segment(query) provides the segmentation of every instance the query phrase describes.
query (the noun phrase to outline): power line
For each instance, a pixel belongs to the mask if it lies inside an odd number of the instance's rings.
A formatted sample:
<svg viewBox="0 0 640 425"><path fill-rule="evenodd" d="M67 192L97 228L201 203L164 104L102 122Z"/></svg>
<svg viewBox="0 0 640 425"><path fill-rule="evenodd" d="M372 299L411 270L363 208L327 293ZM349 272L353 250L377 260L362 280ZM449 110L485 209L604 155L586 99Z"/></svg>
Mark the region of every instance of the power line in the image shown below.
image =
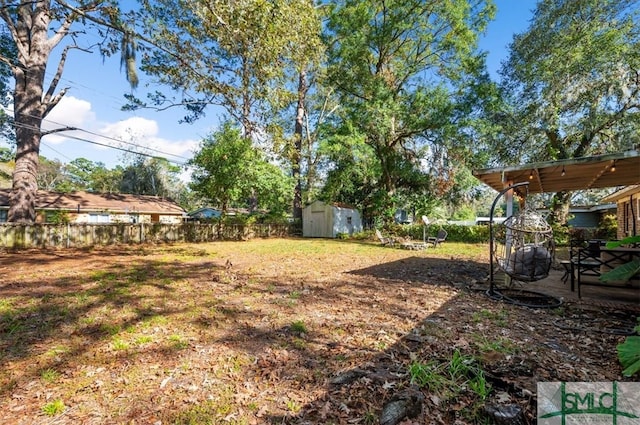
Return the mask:
<svg viewBox="0 0 640 425"><path fill-rule="evenodd" d="M122 151L133 154L147 157L152 158L156 158L159 156L123 148L85 139L80 137L69 135L65 135L65 137L72 139L113 149ZM14 124L15 126L32 130L38 131L40 130L32 126L16 122ZM164 158L166 161L183 166L187 164L182 162L165 158Z"/></svg>
<svg viewBox="0 0 640 425"><path fill-rule="evenodd" d="M172 156L184 160L188 160L188 158L178 155L162 151L152 148L140 145L132 142L128 142L123 140L108 136L103 135L92 131L76 127L70 127L67 131L79 131L83 132L99 137L109 140L143 149L150 151L156 152L168 156ZM49 120L43 118L43 121L58 125L64 126L64 124ZM71 137L65 134L64 137Z"/></svg>
<svg viewBox="0 0 640 425"><path fill-rule="evenodd" d="M41 141L41 145L60 155L69 161L72 161L72 159L52 147L46 143Z"/></svg>
<svg viewBox="0 0 640 425"><path fill-rule="evenodd" d="M141 149L158 153L167 156L171 156L188 162L189 158L180 155L174 154L149 147L108 136L103 135L95 132L77 127L69 127L64 124L44 118L41 121L53 124L66 127L65 131L79 131L119 143L132 146ZM101 145L102 146L110 147L117 149L124 150L111 145L103 144L96 142L92 142L88 140L66 134L61 137L71 138ZM43 131L40 129L36 129L34 126L30 126L14 121L14 125L38 131ZM37 116L31 115L26 115L33 118L38 118ZM152 156L151 154L146 156Z"/></svg>

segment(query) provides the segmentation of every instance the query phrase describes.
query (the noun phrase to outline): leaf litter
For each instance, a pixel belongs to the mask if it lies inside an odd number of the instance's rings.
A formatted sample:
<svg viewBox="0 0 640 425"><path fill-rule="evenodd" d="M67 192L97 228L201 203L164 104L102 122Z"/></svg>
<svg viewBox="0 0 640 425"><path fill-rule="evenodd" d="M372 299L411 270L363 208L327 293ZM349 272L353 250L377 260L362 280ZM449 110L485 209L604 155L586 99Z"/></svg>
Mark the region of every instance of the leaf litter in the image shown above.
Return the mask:
<svg viewBox="0 0 640 425"><path fill-rule="evenodd" d="M488 269L485 246L478 250L427 250L420 253L345 242L277 239L205 244L106 248L87 250L1 252L4 276L0 285L0 328L2 424L56 423L61 424L153 424L180 423L275 424L478 423L486 414L486 406L518 406L525 423L534 423L536 383L542 381L600 381L623 380L615 346L623 341L629 323L634 323L637 312L568 303L556 310L534 310L492 301L481 292L469 289L486 280ZM458 378L456 391L414 385L410 371L411 364L437 365L442 372L456 351L478 363L490 393L483 400L470 384L474 377ZM54 418L44 414L43 405L58 398L64 402L65 411ZM46 370L56 371L54 380L43 379Z"/></svg>

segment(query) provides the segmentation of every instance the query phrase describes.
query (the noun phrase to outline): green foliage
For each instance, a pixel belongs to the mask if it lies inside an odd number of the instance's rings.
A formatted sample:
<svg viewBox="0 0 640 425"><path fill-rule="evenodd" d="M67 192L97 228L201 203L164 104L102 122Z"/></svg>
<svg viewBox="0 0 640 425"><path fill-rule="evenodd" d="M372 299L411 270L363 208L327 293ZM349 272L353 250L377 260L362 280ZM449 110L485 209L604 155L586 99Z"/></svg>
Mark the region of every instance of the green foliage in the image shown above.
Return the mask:
<svg viewBox="0 0 640 425"><path fill-rule="evenodd" d="M634 258L630 261L624 264L620 265L609 271L602 274L598 279L603 282L620 281L626 282L635 275L640 273L640 260ZM625 238L619 241L611 241L606 243L606 248L611 249L626 245L630 245L640 243L640 235Z"/></svg>
<svg viewBox="0 0 640 425"><path fill-rule="evenodd" d="M503 111L503 143L498 149L508 163L519 164L529 159L546 160L577 158L594 154L627 150L638 145L640 124L635 110L639 97L639 82L635 77L635 72L640 66L638 47L640 42L639 9L635 0L597 0L563 1L543 0L538 2L529 30L515 36L510 48L510 56L503 66L504 85L507 90L511 105Z"/></svg>
<svg viewBox="0 0 640 425"><path fill-rule="evenodd" d="M605 214L601 219L596 231L595 237L599 239L613 240L617 238L617 228L618 224L616 215L612 214Z"/></svg>
<svg viewBox="0 0 640 425"><path fill-rule="evenodd" d="M479 60L474 54L478 34L483 31L494 12L492 5L481 1L472 10L467 1L427 2L417 0L385 2L371 0L340 2L332 9L326 27L329 55L328 79L335 87L341 106L336 122L334 144L342 143L345 148L355 140L368 146L366 161L360 163L355 156L342 155L332 169L336 183L349 185L349 193L356 197L349 202L362 208L365 220L380 216L386 225L392 222L400 190L430 198L447 195L454 184L456 168L452 159L458 151L452 141L463 133L459 126L451 125L461 117L470 115L468 108L463 114L461 81L472 80L480 74Z"/></svg>
<svg viewBox="0 0 640 425"><path fill-rule="evenodd" d="M44 370L41 373L41 377L45 382L49 383L53 383L57 380L59 379L60 375L61 374L54 369L49 368Z"/></svg>
<svg viewBox="0 0 640 425"><path fill-rule="evenodd" d="M251 140L241 136L239 129L226 122L220 129L202 142L200 149L189 163L194 168L191 187L202 196L220 207L225 216L230 206L248 206L252 209L263 208L280 213L286 210L291 203L291 197L293 193L291 180L277 167L267 162L262 153L252 146Z"/></svg>
<svg viewBox="0 0 640 425"><path fill-rule="evenodd" d="M458 208L457 208L455 212L451 218L453 220L459 221L470 220L475 220L476 215L476 211L472 206L468 205L464 205Z"/></svg>
<svg viewBox="0 0 640 425"><path fill-rule="evenodd" d="M483 225L466 226L458 225L448 225L429 224L426 230L426 237L435 236L441 227L448 232L447 241L455 242L476 243L485 243L489 241L489 226ZM422 240L423 236L424 226L420 224L402 225L396 224L385 227L385 231L392 235L410 238L416 240Z"/></svg>
<svg viewBox="0 0 640 425"><path fill-rule="evenodd" d="M64 166L58 159L50 160L40 155L39 160L37 180L39 190L45 190L63 192L69 192L71 188L67 180L64 175Z"/></svg>
<svg viewBox="0 0 640 425"><path fill-rule="evenodd" d="M43 413L49 416L55 416L60 414L64 411L66 407L63 401L59 399L50 402L44 405L42 408Z"/></svg>
<svg viewBox="0 0 640 425"><path fill-rule="evenodd" d="M165 158L149 158L141 156L136 156L131 163L122 170L122 177L120 183L119 192L123 193L158 196L173 199L177 198L180 192L185 190L184 185L180 182L179 177L180 167L170 164Z"/></svg>
<svg viewBox="0 0 640 425"><path fill-rule="evenodd" d="M484 225L468 226L444 225L443 228L448 232L447 239L449 241L456 242L479 243L485 243L489 241L489 226ZM436 226L431 226L433 231L429 234L434 236L437 232L437 229L433 228Z"/></svg>
<svg viewBox="0 0 640 425"><path fill-rule="evenodd" d="M320 143L319 149L321 153L333 166L329 172L319 195L319 199L345 203L359 208L362 212L365 219L370 219L374 216L374 212L381 213L378 193L380 189L376 187L377 178L376 177L379 172L379 167L372 150L364 141L363 136L356 134L342 135L349 129L336 129L340 134L335 134ZM363 199L363 194L369 194L367 200Z"/></svg>
<svg viewBox="0 0 640 425"><path fill-rule="evenodd" d="M46 219L47 223L58 224L65 224L70 223L71 220L68 212L66 211L50 211L52 212L47 212Z"/></svg>
<svg viewBox="0 0 640 425"><path fill-rule="evenodd" d="M234 215L229 215L221 216L219 220L222 223L226 225L236 225L249 226L256 223L260 217L255 214L236 214Z"/></svg>
<svg viewBox="0 0 640 425"><path fill-rule="evenodd" d="M207 2L176 2L172 0L145 2L139 21L144 23L142 30L157 48L152 50L141 59L141 68L148 74L154 76L175 90L185 94L181 99L158 91L149 93L147 103L130 95L128 109L147 107L165 108L167 104L183 105L186 110L185 122L191 122L203 116L207 105L220 105L243 129L243 135L252 135L259 127L259 121L271 108L280 109L293 98L286 83L298 77L298 71L314 61L322 51L320 39L320 15L313 2L306 0L291 0L230 2L219 0Z"/></svg>
<svg viewBox="0 0 640 425"><path fill-rule="evenodd" d="M0 162L9 162L14 160L15 156L15 154L12 149L4 147L0 147Z"/></svg>
<svg viewBox="0 0 640 425"><path fill-rule="evenodd" d="M622 373L625 376L629 377L637 374L640 370L640 336L628 336L625 341L617 346L618 358L624 369ZM635 329L636 333L640 333L640 324ZM640 322L640 316L637 320Z"/></svg>
<svg viewBox="0 0 640 425"><path fill-rule="evenodd" d="M448 400L453 399L466 390L469 390L474 393L483 401L490 394L491 388L485 377L484 372L474 357L461 354L459 350L455 350L450 360L438 362L433 360L426 363L414 362L409 366L409 374L411 379L411 383L428 389L438 395Z"/></svg>
<svg viewBox="0 0 640 425"><path fill-rule="evenodd" d="M296 321L291 324L290 328L292 332L300 334L304 334L308 333L306 326L303 321Z"/></svg>
<svg viewBox="0 0 640 425"><path fill-rule="evenodd" d="M602 274L599 279L600 281L605 282L621 281L625 282L632 278L636 274L640 273L640 259L633 259L633 260L624 264L618 266L611 270L607 272Z"/></svg>
<svg viewBox="0 0 640 425"><path fill-rule="evenodd" d="M551 225L552 229L554 242L556 246L569 246L571 238L571 230L568 226L560 224L555 223Z"/></svg>
<svg viewBox="0 0 640 425"><path fill-rule="evenodd" d="M640 243L640 235L635 235L637 236L630 236L618 241L610 241L606 243L606 248L609 249L613 249L622 246L626 245L630 245Z"/></svg>

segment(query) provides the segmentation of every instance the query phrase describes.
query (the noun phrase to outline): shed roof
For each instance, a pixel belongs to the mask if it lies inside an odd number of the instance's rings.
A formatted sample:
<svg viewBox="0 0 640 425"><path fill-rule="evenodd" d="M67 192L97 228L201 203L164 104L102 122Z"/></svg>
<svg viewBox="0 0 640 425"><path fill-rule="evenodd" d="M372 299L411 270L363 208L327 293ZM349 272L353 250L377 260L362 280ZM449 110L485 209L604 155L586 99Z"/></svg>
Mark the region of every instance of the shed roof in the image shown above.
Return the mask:
<svg viewBox="0 0 640 425"><path fill-rule="evenodd" d="M494 189L500 191L512 183L530 182L528 189L529 193L555 192L634 185L640 184L640 153L634 150L619 153L565 160L533 163L516 166L501 167L477 170L473 172L474 176Z"/></svg>
<svg viewBox="0 0 640 425"><path fill-rule="evenodd" d="M108 210L113 212L132 213L148 213L181 215L185 213L184 209L171 200L149 195L142 195L107 193L95 193L79 191L66 193L43 191L38 191L36 202L36 209L59 209L85 212L90 211L101 211ZM8 208L10 189L0 189L0 206Z"/></svg>

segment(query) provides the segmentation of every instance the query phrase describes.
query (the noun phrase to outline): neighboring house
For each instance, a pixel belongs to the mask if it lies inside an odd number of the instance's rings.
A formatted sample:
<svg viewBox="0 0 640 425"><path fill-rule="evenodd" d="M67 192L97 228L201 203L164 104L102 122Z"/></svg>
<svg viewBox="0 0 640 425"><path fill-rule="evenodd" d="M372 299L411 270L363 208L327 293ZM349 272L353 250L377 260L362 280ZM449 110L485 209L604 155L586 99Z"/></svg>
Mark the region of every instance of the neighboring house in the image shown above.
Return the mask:
<svg viewBox="0 0 640 425"><path fill-rule="evenodd" d="M414 219L414 214L409 211L405 209L397 209L395 212L394 217L394 221L399 224L409 224L413 223Z"/></svg>
<svg viewBox="0 0 640 425"><path fill-rule="evenodd" d="M219 209L211 207L203 207L191 212L187 213L188 219L196 221L201 220L208 220L219 219L223 212ZM245 215L250 213L248 209L238 208L229 208L226 213L227 216Z"/></svg>
<svg viewBox="0 0 640 425"><path fill-rule="evenodd" d="M78 192L63 193L39 191L36 203L36 222L41 223L57 221L62 213L71 223L158 223L177 224L182 223L185 215L184 209L172 201L154 196L125 194ZM9 205L9 197L10 189L0 189L0 222L6 222Z"/></svg>
<svg viewBox="0 0 640 425"><path fill-rule="evenodd" d="M575 207L570 207L569 212L569 218L567 224L573 228L597 228L600 224L604 215L610 214L612 215L616 215L616 207L615 203L606 203L608 204L603 204L591 206Z"/></svg>
<svg viewBox="0 0 640 425"><path fill-rule="evenodd" d="M600 224L604 216L608 214L612 215L616 215L616 205L613 203L608 203L606 204L602 204L590 206L570 206L569 211L569 217L567 223L571 228L580 229L596 229ZM537 212L546 217L550 212L548 208L538 208Z"/></svg>
<svg viewBox="0 0 640 425"><path fill-rule="evenodd" d="M204 207L188 213L188 218L191 220L209 220L216 219L220 218L221 214L221 210L214 208L208 207Z"/></svg>
<svg viewBox="0 0 640 425"><path fill-rule="evenodd" d="M334 238L341 234L346 234L350 235L362 231L362 224L359 212L351 206L337 203L331 204L327 204L321 201L316 201L306 206L303 210L303 237L315 237Z"/></svg>
<svg viewBox="0 0 640 425"><path fill-rule="evenodd" d="M634 236L639 234L640 226L640 185L632 185L619 190L604 198L604 202L615 202L617 205L617 238L622 239L629 236Z"/></svg>
<svg viewBox="0 0 640 425"><path fill-rule="evenodd" d="M491 221L491 217L483 216L477 216L475 220L472 223L472 225L489 225ZM507 218L508 217L493 217L493 223L496 224L500 224L504 222Z"/></svg>

